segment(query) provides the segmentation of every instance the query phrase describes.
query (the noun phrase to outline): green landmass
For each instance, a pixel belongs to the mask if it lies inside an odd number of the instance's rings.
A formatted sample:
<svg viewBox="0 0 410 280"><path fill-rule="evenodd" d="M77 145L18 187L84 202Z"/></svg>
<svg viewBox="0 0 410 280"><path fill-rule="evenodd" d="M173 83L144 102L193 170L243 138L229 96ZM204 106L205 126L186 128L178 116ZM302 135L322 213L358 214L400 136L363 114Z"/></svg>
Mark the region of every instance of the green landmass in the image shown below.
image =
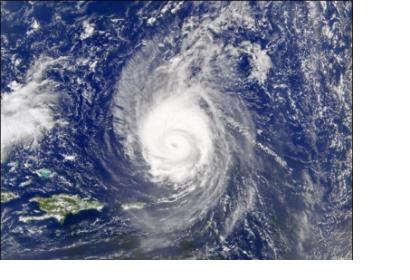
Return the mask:
<svg viewBox="0 0 410 280"><path fill-rule="evenodd" d="M1 190L1 203L6 203L19 197L18 196L18 195L12 192L4 190Z"/></svg>
<svg viewBox="0 0 410 280"><path fill-rule="evenodd" d="M133 202L131 203L125 203L121 205L122 210L126 211L129 210L139 210L144 208L146 204L147 203L141 202Z"/></svg>
<svg viewBox="0 0 410 280"><path fill-rule="evenodd" d="M20 220L24 222L35 220L41 220L45 219L52 218L56 219L60 224L63 224L68 214L76 214L82 211L87 210L94 209L98 211L102 210L104 206L103 204L96 200L91 199L87 198L82 198L78 195L59 194L49 197L43 197L37 196L30 199L31 202L36 202L39 204L39 208L47 214L41 216L27 217L21 217Z"/></svg>

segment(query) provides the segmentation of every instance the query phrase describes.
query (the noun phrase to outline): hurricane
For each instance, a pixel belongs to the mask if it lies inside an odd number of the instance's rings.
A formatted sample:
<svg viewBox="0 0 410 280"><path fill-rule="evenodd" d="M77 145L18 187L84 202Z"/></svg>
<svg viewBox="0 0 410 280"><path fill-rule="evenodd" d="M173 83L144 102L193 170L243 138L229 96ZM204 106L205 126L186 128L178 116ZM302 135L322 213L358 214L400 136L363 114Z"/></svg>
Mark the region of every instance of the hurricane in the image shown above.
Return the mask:
<svg viewBox="0 0 410 280"><path fill-rule="evenodd" d="M212 42L212 38L197 34L197 38L188 38L183 42L179 53L170 53L165 46L160 44L157 37L140 49L121 73L113 111L116 132L120 137L127 157L137 173L141 174L151 186L146 191L150 199L149 207L144 209L144 219L139 215L138 221L155 232L167 233L185 229L194 224L204 220L230 186L235 182L235 193L242 195L247 203L253 187L252 176L252 167L256 163L253 154L255 132L252 119L240 96L216 82L217 71L223 73L226 84L235 84L236 76L220 66L229 64L228 57L220 51L220 47ZM239 179L232 175L235 170L241 170ZM231 217L228 212L225 219ZM245 207L239 204L234 207Z"/></svg>

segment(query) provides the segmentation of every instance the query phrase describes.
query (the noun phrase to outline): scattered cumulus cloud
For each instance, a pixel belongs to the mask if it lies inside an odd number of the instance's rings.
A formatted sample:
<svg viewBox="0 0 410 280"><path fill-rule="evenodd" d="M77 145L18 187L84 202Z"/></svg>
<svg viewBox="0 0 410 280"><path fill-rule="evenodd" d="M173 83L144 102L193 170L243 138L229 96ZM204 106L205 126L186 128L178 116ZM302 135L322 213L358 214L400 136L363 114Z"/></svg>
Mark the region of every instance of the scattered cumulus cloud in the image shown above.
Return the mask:
<svg viewBox="0 0 410 280"><path fill-rule="evenodd" d="M83 40L92 36L95 30L95 29L94 25L88 22L89 21L84 21L83 24L83 31L81 35L80 34L80 39Z"/></svg>

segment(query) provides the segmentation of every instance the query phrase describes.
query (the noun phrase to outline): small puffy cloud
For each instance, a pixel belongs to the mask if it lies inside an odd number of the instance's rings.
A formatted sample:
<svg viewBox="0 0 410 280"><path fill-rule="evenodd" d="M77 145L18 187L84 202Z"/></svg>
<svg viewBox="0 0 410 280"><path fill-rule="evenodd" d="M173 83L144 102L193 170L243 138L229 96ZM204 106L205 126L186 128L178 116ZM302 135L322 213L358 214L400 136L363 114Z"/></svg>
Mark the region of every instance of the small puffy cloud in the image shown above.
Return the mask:
<svg viewBox="0 0 410 280"><path fill-rule="evenodd" d="M242 44L242 46L247 54L250 56L252 69L251 78L255 79L259 84L263 84L266 80L269 72L272 67L272 63L270 58L266 51L262 49L260 45L251 43L247 41Z"/></svg>

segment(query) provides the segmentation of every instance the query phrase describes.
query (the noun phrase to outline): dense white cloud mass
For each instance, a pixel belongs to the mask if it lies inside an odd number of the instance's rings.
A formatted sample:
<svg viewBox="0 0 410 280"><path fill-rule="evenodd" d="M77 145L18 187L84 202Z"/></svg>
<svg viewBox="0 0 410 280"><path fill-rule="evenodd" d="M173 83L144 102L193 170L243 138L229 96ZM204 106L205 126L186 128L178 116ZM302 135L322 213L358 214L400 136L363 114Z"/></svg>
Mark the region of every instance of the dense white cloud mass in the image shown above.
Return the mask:
<svg viewBox="0 0 410 280"><path fill-rule="evenodd" d="M49 65L53 65L56 61L49 58L40 58L28 72L27 78L24 86L13 81L10 86L12 90L10 93L2 94L1 103L1 162L5 161L11 149L15 144L23 144L35 147L43 137L44 133L52 129L55 124L52 108L56 101L58 96L50 90L51 81L44 77L45 71Z"/></svg>

